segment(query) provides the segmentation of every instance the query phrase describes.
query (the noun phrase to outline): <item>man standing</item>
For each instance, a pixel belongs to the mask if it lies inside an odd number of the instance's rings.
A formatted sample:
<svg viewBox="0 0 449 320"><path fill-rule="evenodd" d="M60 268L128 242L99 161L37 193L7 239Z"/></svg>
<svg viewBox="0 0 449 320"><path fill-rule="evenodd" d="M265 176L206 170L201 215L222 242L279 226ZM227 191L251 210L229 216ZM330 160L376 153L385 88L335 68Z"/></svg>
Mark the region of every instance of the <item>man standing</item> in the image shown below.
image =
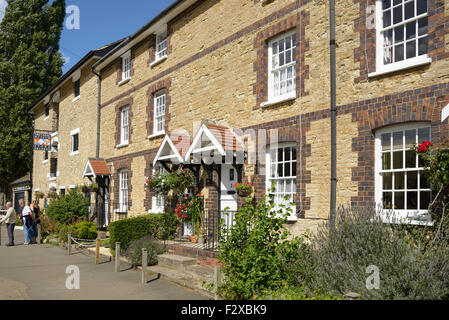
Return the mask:
<svg viewBox="0 0 449 320"><path fill-rule="evenodd" d="M6 216L2 219L0 221L0 225L5 222L6 223L9 241L9 244L7 244L7 248L8 247L14 246L14 232L16 221L16 212L14 208L13 209L12 204L11 202L7 202L6 207L7 212Z"/></svg>

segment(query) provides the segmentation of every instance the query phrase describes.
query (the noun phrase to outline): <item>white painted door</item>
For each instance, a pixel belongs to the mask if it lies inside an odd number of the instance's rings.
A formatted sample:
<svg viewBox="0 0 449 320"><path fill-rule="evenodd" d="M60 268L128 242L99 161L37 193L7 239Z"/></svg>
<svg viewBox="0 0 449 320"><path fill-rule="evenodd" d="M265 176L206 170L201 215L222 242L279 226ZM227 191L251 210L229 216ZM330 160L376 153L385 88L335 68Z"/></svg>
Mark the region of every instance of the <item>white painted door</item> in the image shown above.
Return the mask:
<svg viewBox="0 0 449 320"><path fill-rule="evenodd" d="M237 192L234 185L238 182L238 174L236 169L232 165L224 164L221 169L221 201L220 206L222 217L225 221L225 225L229 228L234 224L234 214L237 210L238 206L237 201Z"/></svg>

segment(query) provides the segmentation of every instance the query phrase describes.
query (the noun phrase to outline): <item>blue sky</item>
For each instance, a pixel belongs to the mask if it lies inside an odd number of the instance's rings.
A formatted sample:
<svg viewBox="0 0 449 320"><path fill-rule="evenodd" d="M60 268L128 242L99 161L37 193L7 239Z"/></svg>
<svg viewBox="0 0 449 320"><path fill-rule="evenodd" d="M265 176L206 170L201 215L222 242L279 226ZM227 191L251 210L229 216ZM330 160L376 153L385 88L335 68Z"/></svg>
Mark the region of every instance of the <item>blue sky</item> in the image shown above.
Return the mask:
<svg viewBox="0 0 449 320"><path fill-rule="evenodd" d="M64 29L61 38L60 49L66 62L63 68L64 73L74 65L86 54L91 50L98 48L132 34L139 29L176 0L129 0L125 1L111 0L66 0L66 6L74 5L78 7L80 12L80 29L69 30L64 22ZM0 0L0 21L6 4L6 0Z"/></svg>

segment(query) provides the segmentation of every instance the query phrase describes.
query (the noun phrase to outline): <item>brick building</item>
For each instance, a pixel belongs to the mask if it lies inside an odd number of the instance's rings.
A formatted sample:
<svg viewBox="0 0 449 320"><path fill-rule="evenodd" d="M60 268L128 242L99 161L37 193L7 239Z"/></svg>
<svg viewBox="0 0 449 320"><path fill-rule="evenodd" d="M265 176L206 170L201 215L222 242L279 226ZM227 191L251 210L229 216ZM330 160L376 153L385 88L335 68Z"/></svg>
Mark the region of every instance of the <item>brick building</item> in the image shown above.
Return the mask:
<svg viewBox="0 0 449 320"><path fill-rule="evenodd" d="M164 210L163 200L144 190L145 178L156 168L172 168L173 160L193 166L204 195L209 216L218 218L225 207L236 209L239 202L232 185L239 180L253 182L256 187L256 197L260 198L274 181L277 186L277 200L288 194L296 200L288 227L297 235L329 218L331 164L329 10L328 1L288 0L261 1L257 0L178 0L145 26L116 46L92 65L101 78L100 155L110 172L103 180L108 206L101 206L106 216L113 220ZM338 205L391 209L410 218L410 223L426 220L426 211L432 192L421 174L422 169L409 149L412 144L431 139L437 146L449 137L449 123L441 119L442 110L449 102L449 29L449 1L425 0L344 0L336 2L337 80L337 199ZM221 160L211 165L195 163L198 153ZM81 173L85 163L66 163ZM85 122L95 132L95 123Z"/></svg>

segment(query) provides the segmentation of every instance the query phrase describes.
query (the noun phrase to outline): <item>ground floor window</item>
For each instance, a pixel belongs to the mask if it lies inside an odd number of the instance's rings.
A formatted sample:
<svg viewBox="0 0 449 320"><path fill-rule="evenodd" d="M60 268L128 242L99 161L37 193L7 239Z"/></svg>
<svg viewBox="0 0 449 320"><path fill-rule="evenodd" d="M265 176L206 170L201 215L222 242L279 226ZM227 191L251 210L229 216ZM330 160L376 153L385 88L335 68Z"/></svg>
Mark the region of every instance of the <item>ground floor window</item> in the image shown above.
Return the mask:
<svg viewBox="0 0 449 320"><path fill-rule="evenodd" d="M119 174L119 180L120 185L119 196L119 209L118 207L119 212L127 212L128 210L128 198L129 194L128 183L128 171L126 170L122 170Z"/></svg>
<svg viewBox="0 0 449 320"><path fill-rule="evenodd" d="M432 192L431 187L423 174L424 167L420 162L416 153L412 150L413 146L431 140L431 132L430 125L425 123L410 124L386 128L381 130L376 133L376 198L378 207L380 207L383 214L389 218L402 219L407 219L411 223L427 220L428 216L428 209L431 202Z"/></svg>
<svg viewBox="0 0 449 320"><path fill-rule="evenodd" d="M295 144L291 143L292 144L280 144L275 147L269 147L267 151L267 160L266 164L267 168L267 192L274 194L274 199L277 210L283 205L292 209L293 214L292 218L296 217L296 207L294 203L296 199L297 160L297 150ZM275 186L275 192L269 191L272 186Z"/></svg>
<svg viewBox="0 0 449 320"><path fill-rule="evenodd" d="M164 213L165 205L165 200L163 195L156 195L152 197L152 208L151 212L154 213ZM162 165L158 164L153 168L153 174L157 173L155 172L159 172L163 173L164 171L164 169Z"/></svg>

